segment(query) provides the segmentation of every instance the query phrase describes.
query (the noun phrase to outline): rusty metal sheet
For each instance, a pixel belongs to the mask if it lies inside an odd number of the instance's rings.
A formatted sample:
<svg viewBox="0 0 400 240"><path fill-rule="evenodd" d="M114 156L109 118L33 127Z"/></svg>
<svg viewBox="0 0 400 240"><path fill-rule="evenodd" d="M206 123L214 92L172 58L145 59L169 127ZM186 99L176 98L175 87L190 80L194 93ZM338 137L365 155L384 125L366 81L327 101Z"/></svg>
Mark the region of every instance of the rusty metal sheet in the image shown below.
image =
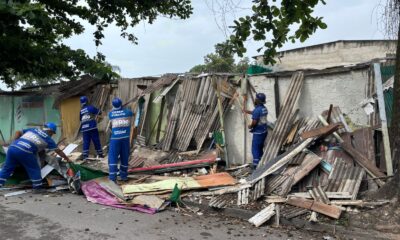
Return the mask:
<svg viewBox="0 0 400 240"><path fill-rule="evenodd" d="M310 212L309 210L298 207L288 205L284 205L280 210L280 213L284 218L289 219L299 216L300 216L309 212Z"/></svg>
<svg viewBox="0 0 400 240"><path fill-rule="evenodd" d="M193 177L197 182L200 186L205 188L210 187L223 186L232 185L236 184L236 180L228 173L224 172L220 173Z"/></svg>
<svg viewBox="0 0 400 240"><path fill-rule="evenodd" d="M376 164L375 157L375 150L374 145L373 130L370 128L360 128L362 129L358 129L353 132L353 139L354 147L368 158L372 163Z"/></svg>

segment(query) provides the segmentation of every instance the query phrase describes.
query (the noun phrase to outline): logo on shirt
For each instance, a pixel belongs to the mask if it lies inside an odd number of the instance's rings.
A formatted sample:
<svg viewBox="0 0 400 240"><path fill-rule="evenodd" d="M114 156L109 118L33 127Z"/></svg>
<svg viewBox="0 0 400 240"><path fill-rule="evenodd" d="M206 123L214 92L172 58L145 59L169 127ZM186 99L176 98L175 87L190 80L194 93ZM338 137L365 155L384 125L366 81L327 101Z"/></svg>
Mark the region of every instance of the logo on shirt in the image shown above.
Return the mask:
<svg viewBox="0 0 400 240"><path fill-rule="evenodd" d="M17 144L22 146L28 149L32 148L31 147L31 145L25 142L21 141L20 140Z"/></svg>
<svg viewBox="0 0 400 240"><path fill-rule="evenodd" d="M129 119L115 119L113 120L112 121L112 127L115 128L124 127L128 127L130 126L130 122Z"/></svg>
<svg viewBox="0 0 400 240"><path fill-rule="evenodd" d="M116 130L115 132L114 130L114 135L120 135L125 134L128 132L125 130Z"/></svg>
<svg viewBox="0 0 400 240"><path fill-rule="evenodd" d="M86 121L91 120L91 116L88 114L86 114L82 116L82 121Z"/></svg>

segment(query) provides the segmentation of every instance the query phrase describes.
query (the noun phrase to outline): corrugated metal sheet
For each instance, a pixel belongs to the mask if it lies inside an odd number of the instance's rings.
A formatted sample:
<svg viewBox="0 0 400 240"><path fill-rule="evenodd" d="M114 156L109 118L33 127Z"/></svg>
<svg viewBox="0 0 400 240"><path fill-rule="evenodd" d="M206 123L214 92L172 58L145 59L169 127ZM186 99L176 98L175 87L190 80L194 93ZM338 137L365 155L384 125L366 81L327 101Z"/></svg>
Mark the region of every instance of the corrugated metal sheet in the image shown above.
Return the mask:
<svg viewBox="0 0 400 240"><path fill-rule="evenodd" d="M388 65L384 66L386 65L381 64L381 68L379 69L381 69L382 81L384 83L389 79L395 74L395 65Z"/></svg>
<svg viewBox="0 0 400 240"><path fill-rule="evenodd" d="M391 88L385 91L384 92L384 97L386 113L388 126L390 127L391 126L391 122L393 114L393 88Z"/></svg>
<svg viewBox="0 0 400 240"><path fill-rule="evenodd" d="M295 112L295 107L300 95L301 91L304 81L304 76L303 72L296 72L292 77L292 79L281 108L281 110L275 125L274 129L266 141L265 147L266 150L259 165L259 167L263 166L267 162L276 157L283 143L286 139L287 135L294 120L293 115Z"/></svg>
<svg viewBox="0 0 400 240"><path fill-rule="evenodd" d="M308 210L303 208L288 205L284 205L280 210L280 213L284 218L289 219L305 214L311 211Z"/></svg>
<svg viewBox="0 0 400 240"><path fill-rule="evenodd" d="M336 160L333 166L333 169L329 176L328 184L324 190L328 192L347 192L355 198L359 190L360 185L362 178L365 174L365 170L362 168L357 166L353 166L346 163L340 159L336 159Z"/></svg>

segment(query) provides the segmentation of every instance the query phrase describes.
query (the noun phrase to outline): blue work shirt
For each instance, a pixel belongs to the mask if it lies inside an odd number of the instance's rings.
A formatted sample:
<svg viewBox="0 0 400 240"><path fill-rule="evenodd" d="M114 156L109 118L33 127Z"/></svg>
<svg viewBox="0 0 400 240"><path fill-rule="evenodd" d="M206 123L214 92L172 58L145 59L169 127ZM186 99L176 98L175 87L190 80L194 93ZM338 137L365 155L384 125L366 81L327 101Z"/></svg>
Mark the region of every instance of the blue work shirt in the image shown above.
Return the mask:
<svg viewBox="0 0 400 240"><path fill-rule="evenodd" d="M252 119L257 121L257 123L252 130L253 134L261 134L267 132L267 118L268 112L267 108L263 105L257 105L255 109L253 110L252 115Z"/></svg>
<svg viewBox="0 0 400 240"><path fill-rule="evenodd" d="M29 129L25 129L22 131L23 135L18 139L14 141L10 147L14 147L26 152L34 154L45 149L51 150L55 150L57 147L57 145L51 137L44 131L40 129L36 128L31 128Z"/></svg>
<svg viewBox="0 0 400 240"><path fill-rule="evenodd" d="M80 112L80 116L81 126L80 131L83 132L98 128L97 127L97 125L95 117L101 113L101 111L93 106L91 105L85 105L81 108Z"/></svg>
<svg viewBox="0 0 400 240"><path fill-rule="evenodd" d="M112 129L111 139L118 139L129 138L130 136L131 120L133 115L132 111L131 111L127 109L113 109L109 114L109 118L111 122L111 131Z"/></svg>

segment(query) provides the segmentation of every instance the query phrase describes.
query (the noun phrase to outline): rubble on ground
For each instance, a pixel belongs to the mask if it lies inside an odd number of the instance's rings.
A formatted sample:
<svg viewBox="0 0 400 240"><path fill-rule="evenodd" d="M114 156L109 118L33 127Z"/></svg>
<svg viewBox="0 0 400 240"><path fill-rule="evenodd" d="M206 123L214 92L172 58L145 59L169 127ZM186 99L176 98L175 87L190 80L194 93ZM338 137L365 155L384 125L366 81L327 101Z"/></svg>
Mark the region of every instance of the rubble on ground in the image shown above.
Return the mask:
<svg viewBox="0 0 400 240"><path fill-rule="evenodd" d="M279 225L279 219L303 218L309 221L336 221L341 219L345 212L355 212L362 208L372 208L387 204L387 200L371 202L360 199L360 193L381 187L388 179L383 162L376 162L375 141L373 137L374 128L369 127L351 128L339 106L327 106L327 110L317 117L300 117L296 107L304 81L304 74L300 72L293 75L292 80L281 107L279 116L268 136L265 145L265 152L257 169L252 170L249 164L231 167L226 154L223 121L224 112L234 104L241 103L236 87L227 80L230 76L208 75L196 77L169 75L156 81L132 99L132 103L154 91L162 91L158 98L166 98L174 85L181 82L173 99L163 138L159 136L160 126L157 122L146 136L142 118L136 129L136 135L132 137L132 149L129 164L129 181L115 183L107 179L108 159L94 156L84 161L79 159L80 153L77 148L81 141L60 145L75 163L69 164L55 160L56 156L48 155L44 161L42 177L47 180L49 188L62 191L66 185L74 192L82 192L90 202L120 208L154 214L173 204L181 207L180 198L208 205L212 208L220 208L235 207L259 212L248 221L257 227L270 222L274 219ZM24 193L20 189L22 182L14 183L16 195ZM155 135L158 141L155 145L148 143ZM132 110L138 107L133 103Z"/></svg>

